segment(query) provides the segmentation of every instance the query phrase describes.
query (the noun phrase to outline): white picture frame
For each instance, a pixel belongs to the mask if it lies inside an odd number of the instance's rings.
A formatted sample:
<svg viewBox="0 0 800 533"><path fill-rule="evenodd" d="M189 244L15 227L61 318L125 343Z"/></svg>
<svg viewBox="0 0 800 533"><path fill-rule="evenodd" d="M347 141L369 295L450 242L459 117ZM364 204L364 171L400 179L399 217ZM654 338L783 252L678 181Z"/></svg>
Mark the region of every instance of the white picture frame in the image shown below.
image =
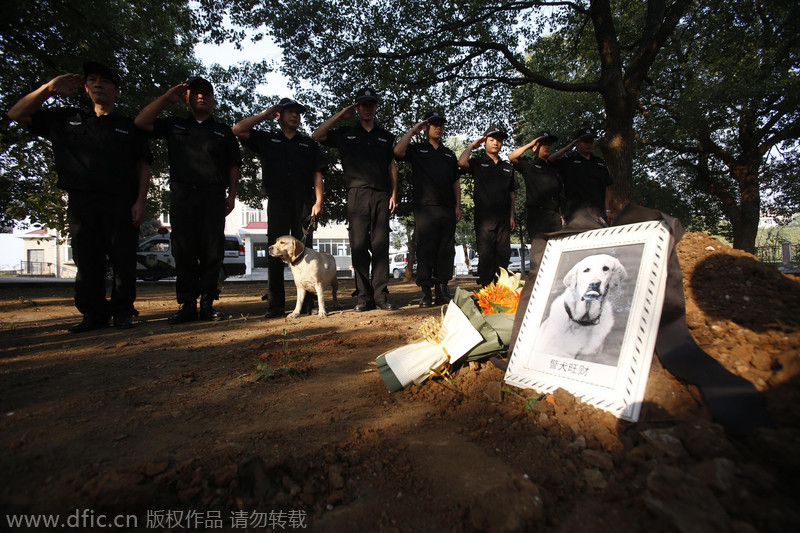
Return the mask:
<svg viewBox="0 0 800 533"><path fill-rule="evenodd" d="M655 221L593 230L548 241L508 366L504 379L507 384L546 393L562 388L582 400L630 421L638 420L645 391L662 310L667 274L667 261L673 242L667 224Z"/></svg>

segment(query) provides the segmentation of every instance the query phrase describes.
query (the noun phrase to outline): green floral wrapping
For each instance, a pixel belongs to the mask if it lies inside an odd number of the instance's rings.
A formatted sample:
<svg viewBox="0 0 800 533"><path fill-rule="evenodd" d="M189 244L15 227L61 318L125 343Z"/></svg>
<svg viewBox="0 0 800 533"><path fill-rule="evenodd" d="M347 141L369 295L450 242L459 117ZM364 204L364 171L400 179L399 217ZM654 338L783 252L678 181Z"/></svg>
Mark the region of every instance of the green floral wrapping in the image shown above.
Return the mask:
<svg viewBox="0 0 800 533"><path fill-rule="evenodd" d="M469 292L461 288L456 288L451 304L457 305L465 314L474 328L480 333L485 340L465 355L466 361L476 361L487 357L493 354L507 350L510 339L514 321L515 314L495 314L483 315Z"/></svg>

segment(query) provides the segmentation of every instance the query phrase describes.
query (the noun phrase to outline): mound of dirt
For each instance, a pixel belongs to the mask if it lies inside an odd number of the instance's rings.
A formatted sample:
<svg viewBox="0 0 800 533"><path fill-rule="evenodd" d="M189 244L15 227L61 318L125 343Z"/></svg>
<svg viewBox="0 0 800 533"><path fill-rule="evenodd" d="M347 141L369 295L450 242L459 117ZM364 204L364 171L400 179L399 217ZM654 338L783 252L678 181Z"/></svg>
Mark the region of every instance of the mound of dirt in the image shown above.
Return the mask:
<svg viewBox="0 0 800 533"><path fill-rule="evenodd" d="M227 284L220 307L230 315L226 322L167 326L165 319L173 309L169 283L143 285L137 305L145 321L135 330L73 336L61 332L73 311L67 289L0 286L3 321L0 376L4 486L0 490L4 513L70 513L87 507L94 513L128 513L138 518L138 526L116 530L257 531L583 531L782 532L799 530L800 423L800 281L706 235L689 232L678 245L687 303L687 323L699 346L731 372L750 380L765 396L775 428L757 430L744 439L733 439L713 420L697 388L678 381L654 359L639 423L624 422L561 391L546 396L504 385L501 361L470 363L455 370L453 384L433 380L389 395L375 368L374 357L405 342L424 318L440 311L419 309L417 287L399 282L391 284L392 300L402 307L398 312L336 312L326 319L315 317L272 321L260 318L263 287ZM458 283L473 290L473 280Z"/></svg>

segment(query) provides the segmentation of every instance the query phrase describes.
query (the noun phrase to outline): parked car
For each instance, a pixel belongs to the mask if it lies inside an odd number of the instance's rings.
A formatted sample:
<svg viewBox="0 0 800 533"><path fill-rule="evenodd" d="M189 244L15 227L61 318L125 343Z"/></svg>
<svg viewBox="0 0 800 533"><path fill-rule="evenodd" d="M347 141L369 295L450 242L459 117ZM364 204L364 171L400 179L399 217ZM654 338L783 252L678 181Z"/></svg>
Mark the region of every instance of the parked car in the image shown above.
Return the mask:
<svg viewBox="0 0 800 533"><path fill-rule="evenodd" d="M518 244L511 244L511 254L507 270L517 273L521 271L521 258L520 254L521 246ZM471 275L478 275L478 266L479 258L477 254L470 260L469 267L469 271ZM525 258L525 270L526 272L530 270L530 250L526 247L524 252Z"/></svg>
<svg viewBox="0 0 800 533"><path fill-rule="evenodd" d="M474 257L470 260L469 265L469 274L477 276L478 270L478 266L479 258L477 254L477 252Z"/></svg>
<svg viewBox="0 0 800 533"><path fill-rule="evenodd" d="M524 249L525 271L527 273L530 269L530 251L527 246L523 248L520 244L515 244L511 243L511 254L507 270L511 272L518 273L522 272L522 268L521 261L522 261L521 250Z"/></svg>
<svg viewBox="0 0 800 533"><path fill-rule="evenodd" d="M140 243L137 253L137 278L145 280L155 280L175 276L175 262L172 254L171 233L161 233ZM238 234L225 234L225 241L224 260L219 276L221 282L230 276L240 276L246 274L245 253L243 242Z"/></svg>
<svg viewBox="0 0 800 533"><path fill-rule="evenodd" d="M402 251L390 255L390 260L389 271L391 276L395 279L399 279L403 277L405 272L408 261L408 257L409 255L407 251ZM416 270L416 262L411 269L414 273Z"/></svg>

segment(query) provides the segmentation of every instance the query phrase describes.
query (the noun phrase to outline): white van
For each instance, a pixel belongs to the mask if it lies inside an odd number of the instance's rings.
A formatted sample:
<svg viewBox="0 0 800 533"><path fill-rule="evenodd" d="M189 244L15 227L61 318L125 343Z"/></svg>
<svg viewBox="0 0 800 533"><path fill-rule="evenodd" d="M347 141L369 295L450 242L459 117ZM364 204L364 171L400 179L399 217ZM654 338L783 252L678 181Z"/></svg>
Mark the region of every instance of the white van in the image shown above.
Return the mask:
<svg viewBox="0 0 800 533"><path fill-rule="evenodd" d="M140 243L137 253L137 278L145 280L157 280L163 278L175 276L175 263L171 249L171 233L161 233ZM228 276L240 276L246 274L245 252L242 240L237 234L225 234L225 240L224 261L219 276L220 281L224 281Z"/></svg>
<svg viewBox="0 0 800 533"><path fill-rule="evenodd" d="M407 251L400 251L390 255L389 274L395 279L400 279L405 275L405 271L407 264L409 255ZM416 271L416 263L412 268Z"/></svg>
<svg viewBox="0 0 800 533"><path fill-rule="evenodd" d="M517 273L521 271L521 259L520 257L522 248L520 244L512 243L511 246L511 253L507 270ZM469 266L469 271L471 275L477 275L479 258L476 252L474 256L470 261ZM524 252L525 260L525 272L527 273L530 269L530 248L526 247Z"/></svg>
<svg viewBox="0 0 800 533"><path fill-rule="evenodd" d="M519 243L511 243L511 253L507 270L517 273L522 272L522 266L521 264L522 258L521 252L524 248L525 272L530 271L530 250L529 246L522 247Z"/></svg>
<svg viewBox="0 0 800 533"><path fill-rule="evenodd" d="M390 254L390 260L389 273L395 279L399 279L404 276L409 254L407 251L399 251ZM467 276L469 273L469 268L463 245L455 245L454 266L454 276ZM417 265L416 261L412 268L416 275Z"/></svg>

